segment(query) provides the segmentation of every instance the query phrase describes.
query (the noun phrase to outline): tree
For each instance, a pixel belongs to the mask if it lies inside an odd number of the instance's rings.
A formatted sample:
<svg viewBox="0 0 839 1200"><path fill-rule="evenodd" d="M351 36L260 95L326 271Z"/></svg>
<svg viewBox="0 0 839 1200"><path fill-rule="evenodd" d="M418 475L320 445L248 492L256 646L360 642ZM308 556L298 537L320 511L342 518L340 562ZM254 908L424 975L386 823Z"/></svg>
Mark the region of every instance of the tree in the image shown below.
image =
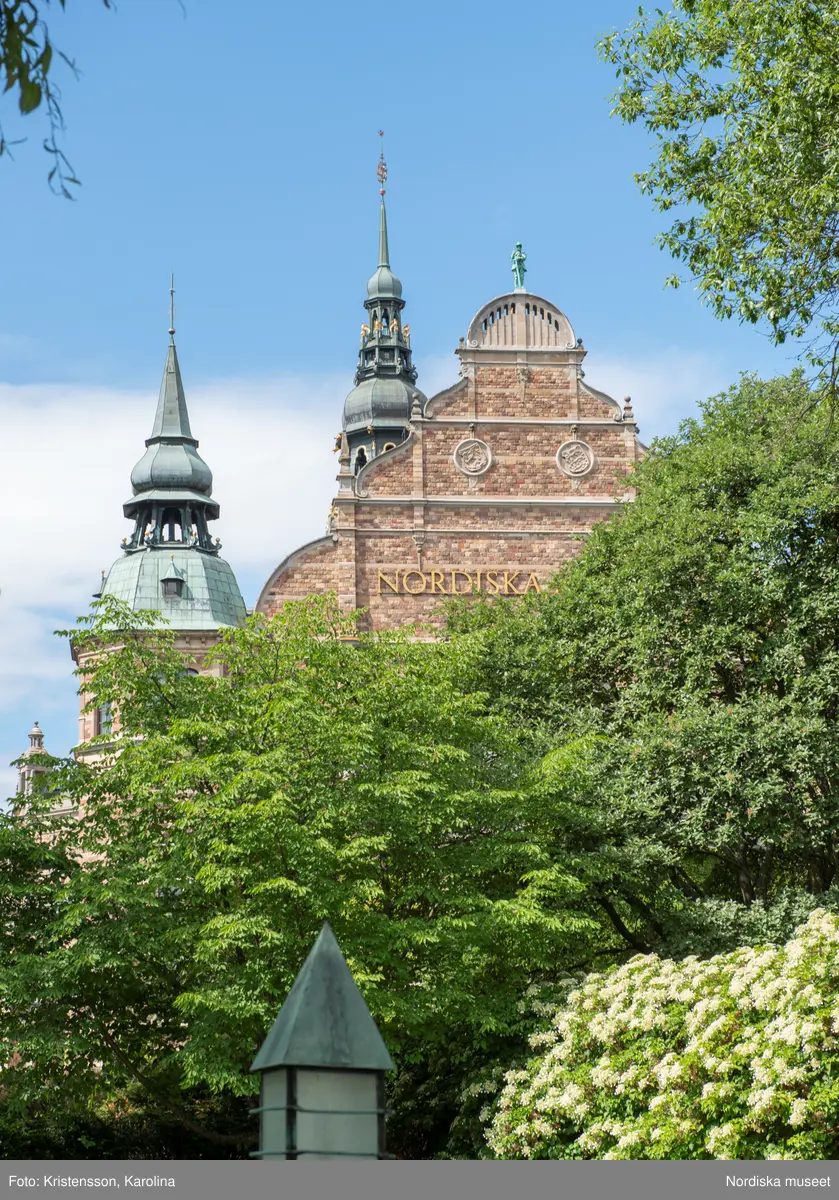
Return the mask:
<svg viewBox="0 0 839 1200"><path fill-rule="evenodd" d="M71 166L58 144L58 139L64 130L60 90L54 79L55 58L61 59L76 74L75 64L54 46L44 14L51 0L0 0L0 91L16 96L20 114L27 116L42 107L46 110L49 132L43 147L53 160L48 179L52 189L66 198L72 198L68 186L79 185ZM0 155L9 154L10 146L0 124ZM101 0L106 8L113 8L112 0ZM67 0L56 0L63 10Z"/></svg>
<svg viewBox="0 0 839 1200"><path fill-rule="evenodd" d="M108 599L74 635L81 652L116 646L96 656L85 689L120 715L116 746L102 736L103 760L89 766L70 760L54 764L49 784L79 809L76 817L55 816L50 795L28 797L28 808L0 821L4 922L0 928L0 1060L22 1064L3 1074L5 1110L26 1113L57 1105L70 1114L116 1103L130 1111L129 1089L219 1150L252 1141L255 1126L246 1113L256 1085L248 1067L325 918L330 920L368 1004L403 1073L394 1093L405 1096L404 1074L435 1058L455 1078L466 1078L483 1060L522 1042L526 1026L516 1004L529 985L549 985L559 960L584 958L603 930L577 906L576 863L557 831L575 821L575 798L585 773L571 752L538 787L526 787L532 752L525 737L488 711L481 693L462 690L470 643L427 645L391 634L360 635L329 598L316 598L227 634L215 655L222 677L190 677L168 631ZM213 1100L238 1106L239 1122L223 1134L196 1115Z"/></svg>
<svg viewBox="0 0 839 1200"><path fill-rule="evenodd" d="M720 1159L830 1159L836 1157L839 1116L839 1027L835 1005L838 970L839 918L817 910L785 946L748 947L703 962L692 957L678 963L640 955L610 974L589 976L532 1041L537 1053L525 1068L512 1073L495 1106L485 1108L490 1148L501 1158Z"/></svg>
<svg viewBox="0 0 839 1200"><path fill-rule="evenodd" d="M839 13L838 0L674 0L669 12L639 10L639 19L626 30L609 34L598 44L602 58L616 67L619 83L613 111L627 123L641 121L658 142L658 158L635 178L661 211L678 213L672 225L658 237L661 245L688 267L700 294L717 316L768 322L775 340L809 336L811 358L823 367L834 392L839 366L839 95L837 88ZM667 281L678 286L678 275Z"/></svg>
<svg viewBox="0 0 839 1200"><path fill-rule="evenodd" d="M658 887L639 894L617 869L604 894L637 942L684 951L714 952L750 939L786 934L814 903L834 904L839 838L839 462L837 425L801 374L765 383L751 378L703 405L702 419L686 421L677 436L661 441L634 477L638 498L609 523L596 528L579 558L561 572L553 590L514 607L477 605L454 614L454 629L473 632L478 676L510 723L539 724L562 745L581 734L598 738L600 803L624 829L626 853L642 854L661 871Z"/></svg>

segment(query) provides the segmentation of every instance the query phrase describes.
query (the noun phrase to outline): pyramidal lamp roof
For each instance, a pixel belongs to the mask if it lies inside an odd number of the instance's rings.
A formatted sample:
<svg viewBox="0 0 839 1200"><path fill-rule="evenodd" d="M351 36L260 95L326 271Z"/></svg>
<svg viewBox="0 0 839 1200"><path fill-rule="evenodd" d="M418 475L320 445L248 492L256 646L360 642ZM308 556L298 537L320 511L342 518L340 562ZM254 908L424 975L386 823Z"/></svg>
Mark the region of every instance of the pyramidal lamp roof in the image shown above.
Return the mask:
<svg viewBox="0 0 839 1200"><path fill-rule="evenodd" d="M276 1019L251 1066L251 1072L275 1068L294 1067L379 1071L394 1070L394 1064L355 981L329 924L325 922Z"/></svg>

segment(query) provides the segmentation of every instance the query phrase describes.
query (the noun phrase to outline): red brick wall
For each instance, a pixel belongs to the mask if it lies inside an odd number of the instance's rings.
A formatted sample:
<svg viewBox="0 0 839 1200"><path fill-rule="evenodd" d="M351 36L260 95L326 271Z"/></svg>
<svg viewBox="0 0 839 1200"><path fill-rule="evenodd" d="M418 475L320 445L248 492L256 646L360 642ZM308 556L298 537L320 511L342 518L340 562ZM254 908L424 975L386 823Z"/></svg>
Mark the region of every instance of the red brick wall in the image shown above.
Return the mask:
<svg viewBox="0 0 839 1200"><path fill-rule="evenodd" d="M256 607L270 614L287 599L336 590L343 605L368 609L364 624L370 628L390 628L418 621L434 621L445 593L464 592L480 578L482 591L518 591L547 586L556 569L578 552L589 530L615 513L614 501L629 497L625 476L640 453L631 424L613 420L620 409L585 388L575 362L536 363L522 373L521 364L466 363L464 380L431 400L407 443L371 463L357 480L363 495L339 497L333 534L292 555L267 583ZM468 477L457 468L452 455L460 441L474 437L489 444L494 462L482 476ZM556 455L561 444L574 438L588 443L596 460L590 473L572 480L557 466Z"/></svg>

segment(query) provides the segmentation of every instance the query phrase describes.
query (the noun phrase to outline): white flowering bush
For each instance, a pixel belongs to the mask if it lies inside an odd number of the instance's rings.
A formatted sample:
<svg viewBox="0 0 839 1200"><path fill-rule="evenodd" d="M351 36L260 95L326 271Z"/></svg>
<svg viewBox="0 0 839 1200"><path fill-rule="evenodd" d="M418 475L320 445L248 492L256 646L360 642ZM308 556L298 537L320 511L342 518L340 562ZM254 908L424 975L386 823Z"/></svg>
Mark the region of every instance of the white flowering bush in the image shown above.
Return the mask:
<svg viewBox="0 0 839 1200"><path fill-rule="evenodd" d="M653 955L638 956L613 972L588 976L555 1013L549 1029L530 1039L539 1054L524 1069L507 1072L498 1100L485 1109L487 1143L496 1158L721 1159L815 1159L836 1157L839 1125L839 917L817 909L786 945L745 948L709 959L662 960Z"/></svg>

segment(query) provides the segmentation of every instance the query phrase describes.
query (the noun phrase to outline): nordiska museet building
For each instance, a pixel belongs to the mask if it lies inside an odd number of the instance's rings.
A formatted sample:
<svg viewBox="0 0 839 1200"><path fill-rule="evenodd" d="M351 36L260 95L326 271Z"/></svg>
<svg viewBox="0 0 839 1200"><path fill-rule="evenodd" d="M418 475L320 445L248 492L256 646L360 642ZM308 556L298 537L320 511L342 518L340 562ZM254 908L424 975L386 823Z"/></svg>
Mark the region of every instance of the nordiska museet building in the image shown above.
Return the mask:
<svg viewBox="0 0 839 1200"><path fill-rule="evenodd" d="M587 382L582 365L587 353L561 308L525 287L525 256L519 244L512 254L513 289L483 304L454 349L459 368L451 386L428 398L418 386L403 288L390 263L382 157L379 164L380 195L378 265L368 281L354 386L344 402L341 432L336 439L339 471L326 534L292 551L276 567L260 592L254 611L272 616L288 601L319 593L336 593L344 610L362 609L361 628L384 629L433 620L443 598L454 594L523 595L544 589L559 565L578 552L586 533L634 496L626 476L644 452L629 400L622 405ZM96 595L115 595L136 609L158 609L176 631L177 644L198 672L221 629L242 624L248 614L234 575L209 527L221 514L212 493L213 479L191 428L172 326L153 432L131 474L132 495L122 508L133 527ZM82 696L79 744L109 729L110 713L84 710L90 698ZM19 788L29 786L22 768Z"/></svg>

